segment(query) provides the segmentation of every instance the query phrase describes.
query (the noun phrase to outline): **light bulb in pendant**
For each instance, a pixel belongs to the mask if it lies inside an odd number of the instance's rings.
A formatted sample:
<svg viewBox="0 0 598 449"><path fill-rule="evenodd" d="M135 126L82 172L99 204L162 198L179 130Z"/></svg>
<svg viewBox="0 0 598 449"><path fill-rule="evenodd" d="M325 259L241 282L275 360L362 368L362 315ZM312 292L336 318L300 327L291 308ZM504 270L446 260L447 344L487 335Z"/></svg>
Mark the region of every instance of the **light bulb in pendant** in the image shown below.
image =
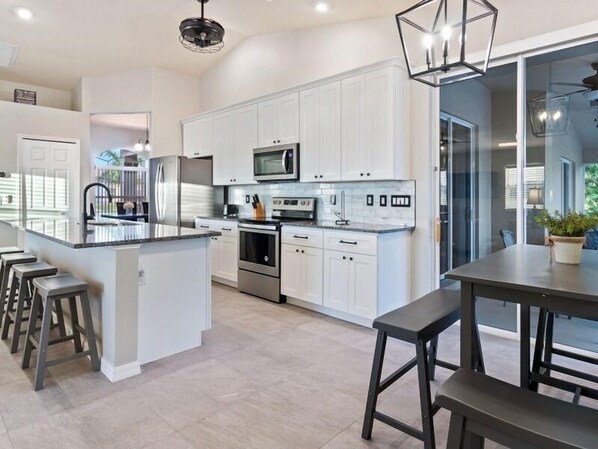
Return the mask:
<svg viewBox="0 0 598 449"><path fill-rule="evenodd" d="M145 150L149 152L150 150L151 152L151 145L149 141L149 140L146 139L144 147Z"/></svg>
<svg viewBox="0 0 598 449"><path fill-rule="evenodd" d="M138 151L142 151L144 147L143 142L142 144L141 139L139 139L139 140L135 145L135 150Z"/></svg>
<svg viewBox="0 0 598 449"><path fill-rule="evenodd" d="M432 35L428 34L426 34L423 38L422 42L424 46L427 50L431 49L433 44L433 39Z"/></svg>
<svg viewBox="0 0 598 449"><path fill-rule="evenodd" d="M452 32L452 28L448 25L446 25L442 30L441 34L444 40L446 41L450 40Z"/></svg>

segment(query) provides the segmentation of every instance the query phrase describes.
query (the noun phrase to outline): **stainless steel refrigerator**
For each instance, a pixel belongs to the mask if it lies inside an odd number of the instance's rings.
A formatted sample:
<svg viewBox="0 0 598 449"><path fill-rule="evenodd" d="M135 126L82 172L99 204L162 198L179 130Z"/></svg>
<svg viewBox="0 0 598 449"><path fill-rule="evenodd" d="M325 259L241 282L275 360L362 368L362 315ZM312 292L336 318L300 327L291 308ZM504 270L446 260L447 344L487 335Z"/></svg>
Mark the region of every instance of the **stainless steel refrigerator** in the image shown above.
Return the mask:
<svg viewBox="0 0 598 449"><path fill-rule="evenodd" d="M194 227L194 220L196 216L209 216L214 214L214 189L212 185L212 160L190 159L180 156L167 156L150 159L150 222L175 226Z"/></svg>

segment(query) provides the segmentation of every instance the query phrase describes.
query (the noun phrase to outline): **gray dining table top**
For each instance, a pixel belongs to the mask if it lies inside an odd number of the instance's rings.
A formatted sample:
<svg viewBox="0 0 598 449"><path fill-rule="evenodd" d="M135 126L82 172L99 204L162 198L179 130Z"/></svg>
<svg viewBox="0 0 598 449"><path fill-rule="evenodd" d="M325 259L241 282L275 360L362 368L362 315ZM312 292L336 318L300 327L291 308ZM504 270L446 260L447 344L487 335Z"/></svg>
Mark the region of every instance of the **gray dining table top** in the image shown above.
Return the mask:
<svg viewBox="0 0 598 449"><path fill-rule="evenodd" d="M483 258L450 271L446 274L447 278L475 284L482 284L493 287L506 288L578 299L598 303L598 251L590 250L583 250L582 261L580 265L569 265L549 261L549 247L545 246L518 244L496 252Z"/></svg>

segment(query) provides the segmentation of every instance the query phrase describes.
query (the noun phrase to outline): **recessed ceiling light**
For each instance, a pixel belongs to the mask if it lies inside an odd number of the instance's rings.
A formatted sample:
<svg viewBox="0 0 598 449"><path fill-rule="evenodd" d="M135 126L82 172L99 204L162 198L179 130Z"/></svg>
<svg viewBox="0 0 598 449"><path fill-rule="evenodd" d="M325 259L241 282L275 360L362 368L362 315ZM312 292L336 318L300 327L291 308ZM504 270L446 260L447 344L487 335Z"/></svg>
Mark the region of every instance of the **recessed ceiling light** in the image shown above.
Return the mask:
<svg viewBox="0 0 598 449"><path fill-rule="evenodd" d="M15 8L15 14L20 18L24 20L30 20L34 17L33 11L27 8L23 7L19 7Z"/></svg>
<svg viewBox="0 0 598 449"><path fill-rule="evenodd" d="M329 2L325 1L317 1L315 2L314 2L313 6L316 11L320 13L324 13L328 12L331 8L331 4Z"/></svg>

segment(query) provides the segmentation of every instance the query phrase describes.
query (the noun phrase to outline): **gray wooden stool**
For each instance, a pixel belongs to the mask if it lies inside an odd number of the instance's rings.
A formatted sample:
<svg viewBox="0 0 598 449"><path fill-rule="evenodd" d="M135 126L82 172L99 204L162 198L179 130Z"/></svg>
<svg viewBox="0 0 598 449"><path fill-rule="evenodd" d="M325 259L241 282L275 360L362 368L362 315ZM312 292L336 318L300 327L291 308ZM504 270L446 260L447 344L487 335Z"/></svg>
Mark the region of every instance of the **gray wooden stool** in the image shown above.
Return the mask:
<svg viewBox="0 0 598 449"><path fill-rule="evenodd" d="M0 285L0 322L2 322L6 300L6 292L8 288L12 265L36 262L37 258L33 255L29 253L11 253L0 255L1 272Z"/></svg>
<svg viewBox="0 0 598 449"><path fill-rule="evenodd" d="M5 254L23 253L24 251L17 247L0 247L0 257ZM0 258L0 284L1 286L1 281L3 277L3 266ZM6 290L5 290L1 293L6 297Z"/></svg>
<svg viewBox="0 0 598 449"><path fill-rule="evenodd" d="M3 340L8 338L10 325L14 324L12 341L11 346L11 353L16 353L18 350L19 340L21 335L25 334L25 331L21 329L21 324L24 319L23 315L25 311L30 310L24 303L31 298L26 295L27 288L33 292L32 283L34 279L57 274L58 269L44 262L36 262L34 263L12 265L12 281L5 314L1 337ZM60 328L61 336L66 336L66 332L64 322L64 318L60 301L56 301L55 304L58 324ZM18 287L18 296L16 293Z"/></svg>
<svg viewBox="0 0 598 449"><path fill-rule="evenodd" d="M26 342L22 365L23 369L29 368L32 350L37 348L38 352L34 389L39 391L43 386L45 368L84 357L90 356L92 371L99 371L100 367L88 295L89 284L69 274L60 275L38 278L33 281L34 288L33 299L27 331ZM52 303L68 297L72 334L49 341L52 314ZM49 345L66 342L67 341L74 340L75 351L73 355L47 361L47 350ZM43 310L42 323L39 341L35 340L36 321L43 304ZM79 296L81 309L85 327L79 326L76 296ZM81 339L81 333L86 337L89 349L84 351Z"/></svg>
<svg viewBox="0 0 598 449"><path fill-rule="evenodd" d="M438 335L460 319L460 291L456 290L438 289L407 305L386 314L376 319L373 325L378 331L362 433L362 438L367 440L371 438L374 420L378 420L390 426L424 442L424 449L435 449L435 441L433 417L440 408L431 401L430 381L434 379L436 366L454 370L459 369L456 365L437 359ZM422 431L376 410L378 395L417 365L422 425ZM415 344L416 348L416 356L381 382L381 377L387 337ZM474 349L478 363L477 368L483 372L484 366L479 337L476 331L476 345Z"/></svg>

